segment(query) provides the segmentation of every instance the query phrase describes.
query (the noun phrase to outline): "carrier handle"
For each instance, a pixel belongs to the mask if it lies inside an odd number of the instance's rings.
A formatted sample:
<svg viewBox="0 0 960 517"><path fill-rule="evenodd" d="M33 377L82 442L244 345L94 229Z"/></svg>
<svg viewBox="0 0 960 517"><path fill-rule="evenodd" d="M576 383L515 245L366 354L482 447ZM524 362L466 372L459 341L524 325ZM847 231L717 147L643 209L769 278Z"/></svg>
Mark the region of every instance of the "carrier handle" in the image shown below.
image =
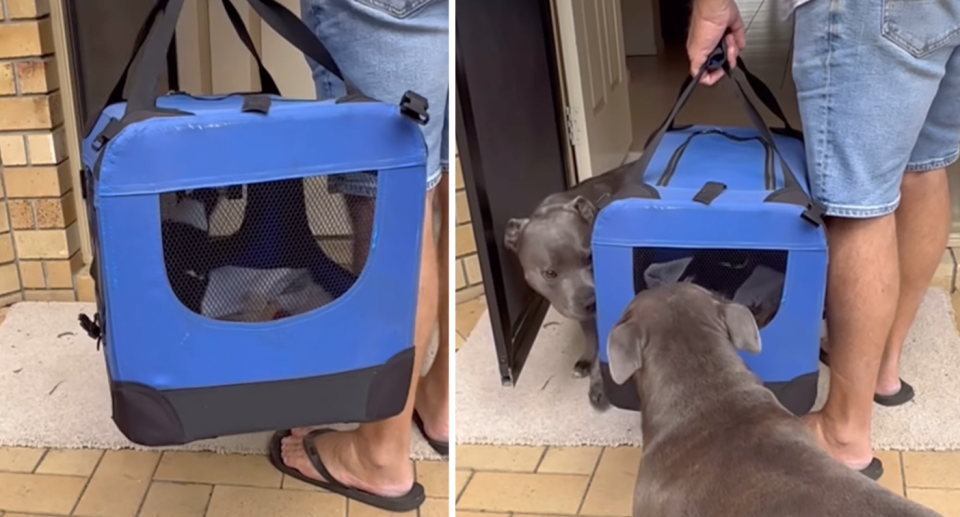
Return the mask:
<svg viewBox="0 0 960 517"><path fill-rule="evenodd" d="M262 93L281 95L279 88L269 72L264 65L242 20L239 13L229 0L220 0L223 6L236 34L254 58L257 64ZM107 99L96 113L102 112L109 105L121 102L124 96L123 92L126 86L130 67L143 46L144 41L150 30L154 25L157 15L166 8L170 0L160 0L155 5L142 25L136 38L133 51L123 70L121 75ZM97 118L87 122L83 135L88 136L97 122Z"/></svg>
<svg viewBox="0 0 960 517"><path fill-rule="evenodd" d="M674 175L680 160L694 138L706 135L717 135L736 142L743 142L758 141L764 148L765 153L764 168L764 186L766 190L773 190L775 187L775 170L773 159L774 154L772 150L762 138L758 136L748 137L741 137L727 133L718 129L709 129L691 133L678 148L674 152L668 161L663 173L655 185L662 187L668 186Z"/></svg>
<svg viewBox="0 0 960 517"><path fill-rule="evenodd" d="M769 88L763 81L748 70L743 60L738 55L736 68L740 70L743 74L751 88L763 105L781 121L784 125L783 129L771 128L774 133L782 134L802 140L803 138L802 132L794 128L786 118L776 97ZM678 99L693 80L692 76L688 75L680 86L678 94ZM670 123L668 131L676 129L675 121Z"/></svg>
<svg viewBox="0 0 960 517"><path fill-rule="evenodd" d="M162 69L161 62L172 39L185 0L158 0L158 4L165 4L162 18L153 22L141 47L135 55L134 64L130 73L131 91L124 118L134 117L135 112L147 110L152 112L163 111L156 108L155 86ZM299 18L275 0L245 0L262 19L276 31L282 38L343 81L349 96L364 95L342 72L325 46ZM228 16L248 50L253 45L247 33L245 42L238 26L239 14L234 11L232 16L228 7ZM271 77L263 86L265 90L277 87ZM262 67L261 79L267 71ZM257 55L258 65L263 66ZM221 0L226 4L230 0Z"/></svg>
<svg viewBox="0 0 960 517"><path fill-rule="evenodd" d="M805 210L800 216L815 226L821 226L824 210L822 206L814 202L802 187L777 147L773 135L747 95L739 79L735 77L726 59L726 43L722 40L681 94L674 106L661 126L650 140L642 155L633 165L627 175L626 185L641 190L646 194L656 195L655 189L644 183L644 176L652 158L664 137L689 99L694 89L707 71L723 68L725 76L736 85L746 112L752 124L758 131L761 137L777 156L784 176L784 189L772 193L765 201L770 202L783 202L802 206Z"/></svg>

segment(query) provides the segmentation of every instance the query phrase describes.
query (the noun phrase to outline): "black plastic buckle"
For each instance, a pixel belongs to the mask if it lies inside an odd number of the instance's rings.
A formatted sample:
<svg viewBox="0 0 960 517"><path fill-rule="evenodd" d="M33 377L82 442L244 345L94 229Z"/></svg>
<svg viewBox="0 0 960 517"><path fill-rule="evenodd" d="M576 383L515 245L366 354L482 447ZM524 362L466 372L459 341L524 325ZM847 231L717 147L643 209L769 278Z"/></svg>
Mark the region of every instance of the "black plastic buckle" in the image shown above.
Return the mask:
<svg viewBox="0 0 960 517"><path fill-rule="evenodd" d="M429 103L427 99L412 91L408 91L404 94L400 104L400 108L401 114L410 118L422 125L426 125L430 118L428 112Z"/></svg>
<svg viewBox="0 0 960 517"><path fill-rule="evenodd" d="M814 201L809 203L804 211L802 212L801 217L815 226L819 227L823 225L823 217L826 211L822 205Z"/></svg>
<svg viewBox="0 0 960 517"><path fill-rule="evenodd" d="M112 118L110 120L104 128L95 139L92 145L94 151L98 152L111 140L118 134L123 127L119 120Z"/></svg>
<svg viewBox="0 0 960 517"><path fill-rule="evenodd" d="M100 324L100 318L99 313L96 313L92 319L85 314L81 313L78 317L78 319L80 326L87 334L91 338L97 340L97 349L99 352L102 339L102 332Z"/></svg>

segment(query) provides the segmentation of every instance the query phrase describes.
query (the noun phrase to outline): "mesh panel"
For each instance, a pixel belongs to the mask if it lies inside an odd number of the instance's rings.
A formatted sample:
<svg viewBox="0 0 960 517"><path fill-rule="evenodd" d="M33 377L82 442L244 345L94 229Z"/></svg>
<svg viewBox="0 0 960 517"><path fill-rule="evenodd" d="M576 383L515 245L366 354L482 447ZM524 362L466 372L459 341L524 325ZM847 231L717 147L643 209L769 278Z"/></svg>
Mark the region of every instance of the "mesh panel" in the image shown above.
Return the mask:
<svg viewBox="0 0 960 517"><path fill-rule="evenodd" d="M708 289L722 297L745 305L752 311L759 327L763 328L774 318L781 304L788 255L787 251L771 250L702 249L694 250L670 248L633 248L633 280L635 293L664 284L680 281L689 281Z"/></svg>
<svg viewBox="0 0 960 517"><path fill-rule="evenodd" d="M375 198L340 194L328 185L328 176L324 176L161 194L160 199L163 249L167 278L176 297L191 311L213 319L246 322L272 321L311 311L335 300L349 290L364 267L372 233Z"/></svg>

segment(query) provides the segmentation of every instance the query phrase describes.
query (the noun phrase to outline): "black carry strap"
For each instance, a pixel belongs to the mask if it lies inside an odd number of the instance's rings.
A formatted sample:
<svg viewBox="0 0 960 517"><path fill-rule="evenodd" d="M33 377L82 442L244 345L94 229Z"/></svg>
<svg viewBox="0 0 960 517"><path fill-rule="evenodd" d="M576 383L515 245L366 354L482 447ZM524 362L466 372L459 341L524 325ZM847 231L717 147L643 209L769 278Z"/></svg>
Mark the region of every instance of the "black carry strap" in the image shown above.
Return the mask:
<svg viewBox="0 0 960 517"><path fill-rule="evenodd" d="M257 51L250 35L243 22L242 18L230 0L220 0L234 29L241 41L254 58L258 66L258 71L262 93L280 95L279 89L276 83L264 65Z"/></svg>
<svg viewBox="0 0 960 517"><path fill-rule="evenodd" d="M650 140L643 153L628 172L625 191L619 197L626 197L634 194L649 197L660 197L655 189L644 182L645 173L665 135L672 127L677 116L706 72L722 68L725 72L725 76L736 85L746 112L765 145L771 149L778 160L784 179L784 188L773 193L764 201L797 204L805 208L801 216L810 223L819 226L822 222L823 208L808 196L778 149L773 134L750 100L739 79L735 77L726 59L726 46L722 39L720 43L712 53L696 75L684 83L686 87L682 90L674 106L663 123Z"/></svg>
<svg viewBox="0 0 960 517"><path fill-rule="evenodd" d="M100 111L108 106L122 101L129 82L128 102L124 117L132 122L129 115L138 111L149 111L153 116L165 111L171 114L179 114L172 110L158 110L155 105L156 101L155 86L163 69L167 49L172 41L178 19L183 6L183 0L158 0L141 27L135 42L133 51L120 77ZM262 19L283 38L307 56L342 80L347 91L347 98L360 100L367 98L342 72L330 53L322 43L298 17L274 0L246 0ZM229 0L221 0L232 26L243 44L251 53L257 62L262 92L270 94L280 94L275 81L266 69L238 12ZM105 129L101 143L115 135L121 127L118 121L111 121L112 126ZM97 121L93 119L85 129L85 134L89 135Z"/></svg>
<svg viewBox="0 0 960 517"><path fill-rule="evenodd" d="M802 140L802 132L796 129L790 124L781 108L775 96L766 84L760 79L748 70L742 58L738 57L736 68L742 72L749 85L763 105L783 123L784 127L782 130L774 130L775 132L780 133L797 138ZM693 76L687 76L679 88L678 99L689 86L693 80ZM675 129L674 123L671 123L669 130Z"/></svg>
<svg viewBox="0 0 960 517"><path fill-rule="evenodd" d="M169 2L162 18L155 22L140 51L142 57L130 74L131 89L125 114L126 118L139 111L149 111L155 115L165 110L158 110L155 105L157 96L154 88L161 72L163 57L172 39L184 0L163 0ZM276 33L311 59L343 81L348 97L364 96L350 79L345 78L341 70L326 47L299 18L275 0L245 0ZM238 12L227 9L233 27L239 31L242 24ZM252 41L239 35L248 49L252 49ZM273 82L271 78L263 85L266 89ZM225 5L230 0L221 0ZM258 64L262 65L258 57Z"/></svg>

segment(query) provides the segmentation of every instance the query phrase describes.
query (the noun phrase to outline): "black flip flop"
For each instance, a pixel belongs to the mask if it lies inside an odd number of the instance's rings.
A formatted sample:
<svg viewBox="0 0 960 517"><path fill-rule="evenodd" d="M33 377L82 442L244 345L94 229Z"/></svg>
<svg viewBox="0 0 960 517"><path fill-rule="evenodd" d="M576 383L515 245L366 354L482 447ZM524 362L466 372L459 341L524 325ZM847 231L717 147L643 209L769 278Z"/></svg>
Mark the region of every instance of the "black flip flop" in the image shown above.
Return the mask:
<svg viewBox="0 0 960 517"><path fill-rule="evenodd" d="M424 423L419 414L415 409L413 415L413 420L421 434L433 450L435 450L440 455L445 457L449 455L449 443L445 441L441 441L430 438L426 432Z"/></svg>
<svg viewBox="0 0 960 517"><path fill-rule="evenodd" d="M326 468L318 454L314 442L316 436L329 432L336 432L331 429L317 429L304 436L303 441L304 450L316 470L326 481L322 481L305 476L297 470L284 464L281 454L281 441L291 434L289 430L279 431L272 436L270 443L270 462L279 471L298 480L377 508L393 512L406 512L419 508L425 500L424 487L415 481L409 493L399 497L386 497L346 486L334 479Z"/></svg>
<svg viewBox="0 0 960 517"><path fill-rule="evenodd" d="M886 407L893 407L902 405L914 399L915 395L915 391L913 387L901 378L900 380L901 386L900 390L896 393L892 395L885 395L875 394L874 399L876 403ZM820 352L820 362L829 367L829 358L828 353L821 349Z"/></svg>
<svg viewBox="0 0 960 517"><path fill-rule="evenodd" d="M883 476L884 470L882 463L878 458L874 457L869 465L863 469L862 468L859 472L872 480L877 481Z"/></svg>

